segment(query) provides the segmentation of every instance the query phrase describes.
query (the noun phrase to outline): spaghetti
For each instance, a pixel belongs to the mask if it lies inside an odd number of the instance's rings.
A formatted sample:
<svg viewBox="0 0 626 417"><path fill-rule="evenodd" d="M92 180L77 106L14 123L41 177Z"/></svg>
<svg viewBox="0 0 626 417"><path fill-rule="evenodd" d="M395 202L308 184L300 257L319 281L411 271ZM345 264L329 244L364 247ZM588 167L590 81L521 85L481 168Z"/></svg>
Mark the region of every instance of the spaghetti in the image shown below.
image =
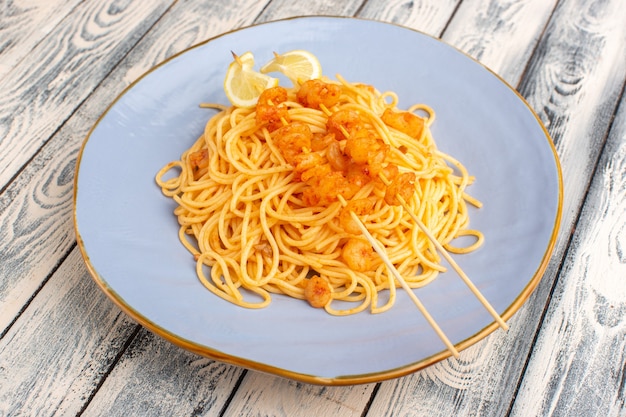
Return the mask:
<svg viewBox="0 0 626 417"><path fill-rule="evenodd" d="M368 309L373 313L384 312L394 304L398 282L361 233L361 226L384 248L389 260L411 288L427 285L444 270L436 246L412 219L417 218L447 251L468 253L482 244L482 233L469 228L468 203L480 206L465 190L474 180L459 161L438 150L429 129L435 118L435 112L427 106L419 105L403 111L397 109L398 98L393 92L381 93L371 86L349 82L338 76L338 80L310 80L295 88L277 87L264 91L255 108L224 108L207 122L203 135L178 160L165 165L156 175L156 180L165 195L174 199L178 205L174 212L180 225L179 239L195 257L198 277L205 287L218 296L243 307L262 308L270 304L273 294L281 294L308 301L334 315L352 314ZM465 235L474 236L474 244L461 248L453 246L452 240ZM353 214L357 215L361 225L356 225Z"/></svg>

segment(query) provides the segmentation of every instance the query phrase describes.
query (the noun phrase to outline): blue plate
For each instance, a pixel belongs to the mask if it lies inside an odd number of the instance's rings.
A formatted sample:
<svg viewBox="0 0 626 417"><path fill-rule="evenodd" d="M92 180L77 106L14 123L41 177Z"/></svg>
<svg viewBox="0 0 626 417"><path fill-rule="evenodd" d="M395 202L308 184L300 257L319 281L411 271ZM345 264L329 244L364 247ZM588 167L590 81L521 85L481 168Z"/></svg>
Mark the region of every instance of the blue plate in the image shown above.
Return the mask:
<svg viewBox="0 0 626 417"><path fill-rule="evenodd" d="M408 374L450 356L448 351L405 293L399 290L397 304L388 312L376 315L365 312L349 317L333 317L298 300L276 295L267 309L250 310L232 305L208 292L196 278L195 262L179 242L173 202L162 195L154 180L155 173L168 162L175 159L198 138L212 112L198 107L201 102L228 103L222 88L225 72L234 52L252 51L258 62L268 62L273 53L305 48L318 56L328 77L339 73L348 80L371 84L381 91L392 90L399 94L401 108L418 102L430 105L438 113L432 132L440 149L458 158L477 179L469 192L484 203L484 208L471 211L471 224L485 233L485 243L478 251L455 259L500 314L507 320L520 308L542 277L554 245L561 216L562 180L558 159L548 133L525 101L504 81L468 56L430 36L392 24L348 18L304 17L263 24L231 32L195 46L155 67L124 91L99 119L82 145L76 176L74 216L77 238L87 266L100 288L125 312L148 329L185 349L226 362L311 383L334 385L372 382ZM452 270L416 293L459 351L468 347L498 328L492 317Z"/></svg>

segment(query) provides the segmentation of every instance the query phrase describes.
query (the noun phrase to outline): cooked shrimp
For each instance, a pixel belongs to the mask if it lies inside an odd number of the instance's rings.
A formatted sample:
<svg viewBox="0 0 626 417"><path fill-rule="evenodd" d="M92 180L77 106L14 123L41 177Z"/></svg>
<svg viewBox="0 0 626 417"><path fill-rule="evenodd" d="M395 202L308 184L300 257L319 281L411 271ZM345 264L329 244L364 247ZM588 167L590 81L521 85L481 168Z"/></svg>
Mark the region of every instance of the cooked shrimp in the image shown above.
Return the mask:
<svg viewBox="0 0 626 417"><path fill-rule="evenodd" d="M395 111L388 108L382 113L381 120L387 125L414 138L418 138L421 136L424 125L424 119L408 111Z"/></svg>
<svg viewBox="0 0 626 417"><path fill-rule="evenodd" d="M371 198L365 198L363 199L350 200L345 207L342 208L339 217L339 224L347 233L358 234L362 233L359 227L352 217L351 212L353 212L358 216L364 215L372 213L375 204L375 200Z"/></svg>
<svg viewBox="0 0 626 417"><path fill-rule="evenodd" d="M313 134L311 142L311 149L314 151L319 151L324 150L328 148L332 142L335 142L335 135L331 133L323 133L317 132Z"/></svg>
<svg viewBox="0 0 626 417"><path fill-rule="evenodd" d="M266 104L256 106L256 121L257 125L265 125L268 131L272 132L281 127L290 121L290 117L287 106L277 106Z"/></svg>
<svg viewBox="0 0 626 417"><path fill-rule="evenodd" d="M326 157L328 161L334 170L339 171L347 171L350 161L348 156L342 151L341 146L338 141L334 141L329 144L327 148Z"/></svg>
<svg viewBox="0 0 626 417"><path fill-rule="evenodd" d="M365 130L361 130L356 132L347 139L344 150L347 155L350 156L355 163L368 163L370 153L380 147L377 140L371 133Z"/></svg>
<svg viewBox="0 0 626 417"><path fill-rule="evenodd" d="M301 173L321 165L325 163L324 157L320 153L314 152L304 152L299 154L294 157L294 165L295 163L294 171L297 173Z"/></svg>
<svg viewBox="0 0 626 417"><path fill-rule="evenodd" d="M347 155L351 157L354 163L364 165L363 172L374 179L383 168L388 150L389 146L379 139L375 138L371 132L365 132L361 130L350 136L347 140L345 146L345 151Z"/></svg>
<svg viewBox="0 0 626 417"><path fill-rule="evenodd" d="M300 179L310 185L317 185L319 182L319 178L329 175L333 171L330 165L326 163L316 165L302 172L300 176Z"/></svg>
<svg viewBox="0 0 626 417"><path fill-rule="evenodd" d="M277 106L283 103L288 100L288 93L285 88L280 86L276 86L267 89L262 92L258 99L257 104L268 104Z"/></svg>
<svg viewBox="0 0 626 417"><path fill-rule="evenodd" d="M358 272L365 272L371 270L373 261L375 254L374 250L367 240L360 238L351 238L343 245L341 256L344 261L351 270Z"/></svg>
<svg viewBox="0 0 626 417"><path fill-rule="evenodd" d="M321 105L330 108L339 102L341 91L341 86L334 84L326 83L318 79L312 79L304 82L300 87L296 95L297 101L304 106L310 108L319 109Z"/></svg>
<svg viewBox="0 0 626 417"><path fill-rule="evenodd" d="M388 181L393 181L399 174L399 170L397 165L389 163L383 167L380 173L382 177ZM383 184L379 176L377 179L377 183Z"/></svg>
<svg viewBox="0 0 626 417"><path fill-rule="evenodd" d="M399 205L401 204L398 198L399 195L406 201L408 201L416 190L414 184L416 180L416 175L412 172L404 172L393 179L386 189L384 199L387 204L392 205Z"/></svg>
<svg viewBox="0 0 626 417"><path fill-rule="evenodd" d="M296 156L302 153L306 150L310 149L311 145L312 132L307 124L299 122L294 122L281 127L274 132L273 137L274 142L281 152L286 161L290 164L295 166L297 162Z"/></svg>
<svg viewBox="0 0 626 417"><path fill-rule="evenodd" d="M327 131L334 134L338 140L346 138L345 134L346 132L349 136L359 130L365 129L365 124L359 113L356 110L344 109L333 113L329 117L327 123Z"/></svg>
<svg viewBox="0 0 626 417"><path fill-rule="evenodd" d="M315 308L320 308L325 306L332 300L332 290L328 281L328 280L322 277L315 275L309 279L304 289L304 296L311 306Z"/></svg>
<svg viewBox="0 0 626 417"><path fill-rule="evenodd" d="M305 204L309 206L315 206L319 204L323 205L327 205L337 200L337 196L340 195L346 199L351 199L358 190L360 188L352 184L343 176L341 172L335 171L331 171L329 164L324 164L323 166L314 168L303 173L301 177L310 186L303 191L302 197ZM323 168L324 175L318 175ZM314 174L309 176L310 171Z"/></svg>
<svg viewBox="0 0 626 417"><path fill-rule="evenodd" d="M193 170L196 171L200 170L200 169L208 167L209 164L208 149L204 148L198 151L192 152L188 155L189 162Z"/></svg>
<svg viewBox="0 0 626 417"><path fill-rule="evenodd" d="M256 118L255 118L257 125L266 125L267 129L271 132L279 128L290 121L290 118L287 105L282 104L288 100L288 91L284 88L279 86L267 89L263 91L258 100L256 107Z"/></svg>
<svg viewBox="0 0 626 417"><path fill-rule="evenodd" d="M358 191L358 188L351 185L343 175L340 172L334 171L320 178L318 182L314 187L316 193L319 197L322 204L328 204L337 200L337 195L342 195L344 198L349 199Z"/></svg>
<svg viewBox="0 0 626 417"><path fill-rule="evenodd" d="M355 187L360 188L369 183L372 179L369 174L369 167L365 164L359 164L351 163L349 165L346 177L349 183L354 185Z"/></svg>
<svg viewBox="0 0 626 417"><path fill-rule="evenodd" d="M373 178L377 177L379 173L383 170L386 157L389 147L388 145L382 143L382 141L379 141L380 147L375 151L371 152L368 158L368 163L369 175Z"/></svg>

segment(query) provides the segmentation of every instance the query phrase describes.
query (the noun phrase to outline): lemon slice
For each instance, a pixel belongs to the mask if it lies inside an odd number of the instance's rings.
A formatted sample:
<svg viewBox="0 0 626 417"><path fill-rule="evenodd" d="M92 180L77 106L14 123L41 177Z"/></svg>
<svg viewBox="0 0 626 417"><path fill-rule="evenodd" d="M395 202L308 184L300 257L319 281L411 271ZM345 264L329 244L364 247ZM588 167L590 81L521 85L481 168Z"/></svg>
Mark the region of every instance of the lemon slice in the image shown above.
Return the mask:
<svg viewBox="0 0 626 417"><path fill-rule="evenodd" d="M283 74L293 82L295 87L303 82L312 79L320 78L322 74L321 64L315 55L308 51L304 50L295 50L282 54L275 54L273 59L261 68L261 73L279 72Z"/></svg>
<svg viewBox="0 0 626 417"><path fill-rule="evenodd" d="M277 79L253 70L254 60L252 53L247 52L242 55L238 56L233 53L234 61L229 65L224 82L224 90L227 97L233 106L244 107L254 107L256 104L260 95L265 89L277 86L279 81Z"/></svg>

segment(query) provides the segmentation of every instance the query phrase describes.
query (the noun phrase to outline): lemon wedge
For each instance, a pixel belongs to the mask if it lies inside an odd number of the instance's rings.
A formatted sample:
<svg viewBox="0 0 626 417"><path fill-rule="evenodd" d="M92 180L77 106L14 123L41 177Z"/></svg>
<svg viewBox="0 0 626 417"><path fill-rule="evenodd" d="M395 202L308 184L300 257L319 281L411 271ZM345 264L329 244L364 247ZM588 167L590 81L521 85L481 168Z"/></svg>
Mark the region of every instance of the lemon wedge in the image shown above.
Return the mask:
<svg viewBox="0 0 626 417"><path fill-rule="evenodd" d="M283 74L288 78L297 86L303 82L312 79L320 78L322 74L321 64L315 55L308 51L304 50L294 50L283 54L275 54L274 58L260 69L261 73L279 72Z"/></svg>
<svg viewBox="0 0 626 417"><path fill-rule="evenodd" d="M278 79L261 73L254 70L254 57L251 52L247 52L242 55L238 56L233 53L234 60L228 67L224 81L224 90L228 99L234 106L241 107L254 107L256 104L260 95L265 89L277 86L279 81Z"/></svg>

